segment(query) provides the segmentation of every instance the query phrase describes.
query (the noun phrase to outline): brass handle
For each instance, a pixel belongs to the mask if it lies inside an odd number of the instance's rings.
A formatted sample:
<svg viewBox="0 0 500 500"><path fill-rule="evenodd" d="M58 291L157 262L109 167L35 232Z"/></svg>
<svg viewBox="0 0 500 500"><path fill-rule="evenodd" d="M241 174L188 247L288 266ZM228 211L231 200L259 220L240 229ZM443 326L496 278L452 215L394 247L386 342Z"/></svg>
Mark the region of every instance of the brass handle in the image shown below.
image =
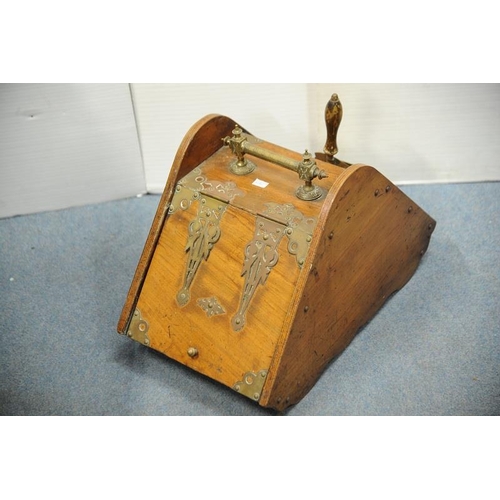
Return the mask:
<svg viewBox="0 0 500 500"><path fill-rule="evenodd" d="M317 199L321 197L323 192L320 188L312 184L312 180L316 178L321 179L328 177L328 174L323 170L319 169L312 155L306 150L301 160L297 161L255 145L249 143L246 136L238 125L236 125L232 137L228 136L222 139L225 145L230 147L233 152L236 156L235 160L231 162L230 167L231 171L237 175L244 175L250 173L255 169L255 165L245 157L245 153L273 163L298 173L300 179L305 183L296 189L296 196L303 200L309 201Z"/></svg>

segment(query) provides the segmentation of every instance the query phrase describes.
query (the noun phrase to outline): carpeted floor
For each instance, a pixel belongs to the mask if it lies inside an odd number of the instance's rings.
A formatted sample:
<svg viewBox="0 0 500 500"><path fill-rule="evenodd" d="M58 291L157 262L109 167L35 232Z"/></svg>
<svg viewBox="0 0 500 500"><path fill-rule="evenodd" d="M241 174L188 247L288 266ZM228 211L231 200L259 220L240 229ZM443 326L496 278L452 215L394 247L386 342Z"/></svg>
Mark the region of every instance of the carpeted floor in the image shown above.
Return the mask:
<svg viewBox="0 0 500 500"><path fill-rule="evenodd" d="M116 333L116 324L160 197L147 196L92 206L0 220L0 414L5 415L273 415L269 410L153 351ZM369 324L364 327L346 351L331 364L306 398L288 411L286 415L500 415L500 183L406 186L401 188L438 222L422 264L406 287L393 296Z"/></svg>

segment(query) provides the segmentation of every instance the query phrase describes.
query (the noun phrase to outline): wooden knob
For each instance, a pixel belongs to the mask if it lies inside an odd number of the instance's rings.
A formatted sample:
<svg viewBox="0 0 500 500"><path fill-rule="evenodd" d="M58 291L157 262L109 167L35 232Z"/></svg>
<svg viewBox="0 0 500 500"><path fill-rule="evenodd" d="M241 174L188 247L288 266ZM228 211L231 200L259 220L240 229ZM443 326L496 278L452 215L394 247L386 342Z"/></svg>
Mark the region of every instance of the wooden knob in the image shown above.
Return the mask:
<svg viewBox="0 0 500 500"><path fill-rule="evenodd" d="M327 132L327 138L325 146L323 150L325 154L331 157L338 153L337 140L337 134L342 118L343 112L342 105L337 94L333 94L327 104L325 110L325 120Z"/></svg>

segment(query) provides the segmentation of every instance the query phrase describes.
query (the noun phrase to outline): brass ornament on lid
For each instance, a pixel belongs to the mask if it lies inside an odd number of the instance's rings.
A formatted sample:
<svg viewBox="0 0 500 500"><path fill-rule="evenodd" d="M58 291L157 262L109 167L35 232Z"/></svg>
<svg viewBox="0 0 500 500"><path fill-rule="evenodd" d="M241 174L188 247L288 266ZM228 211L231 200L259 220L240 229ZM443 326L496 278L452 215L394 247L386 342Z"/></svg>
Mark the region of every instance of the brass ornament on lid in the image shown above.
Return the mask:
<svg viewBox="0 0 500 500"><path fill-rule="evenodd" d="M236 124L234 130L232 131L233 135L230 142L226 142L226 140L222 139L225 143L231 147L231 149L237 158L230 163L230 171L237 175L245 175L254 171L256 167L256 165L245 157L244 143L247 139L241 128Z"/></svg>
<svg viewBox="0 0 500 500"><path fill-rule="evenodd" d="M225 309L218 301L217 297L213 296L208 298L201 298L197 300L197 303L204 312L206 313L207 317L210 317L226 313Z"/></svg>
<svg viewBox="0 0 500 500"><path fill-rule="evenodd" d="M245 192L238 188L237 184L232 181L220 181L207 178L201 167L197 167L188 174L177 183L174 194L170 203L168 213L173 214L180 208L183 210L187 210L195 200L199 200L203 193L229 203L235 196L244 196Z"/></svg>

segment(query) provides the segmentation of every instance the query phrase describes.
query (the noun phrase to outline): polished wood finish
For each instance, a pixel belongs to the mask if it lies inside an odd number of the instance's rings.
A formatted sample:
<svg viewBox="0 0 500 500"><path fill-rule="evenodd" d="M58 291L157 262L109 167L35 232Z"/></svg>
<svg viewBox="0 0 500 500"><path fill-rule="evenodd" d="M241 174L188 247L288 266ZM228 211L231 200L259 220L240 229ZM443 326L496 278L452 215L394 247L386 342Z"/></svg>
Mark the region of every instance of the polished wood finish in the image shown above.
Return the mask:
<svg viewBox="0 0 500 500"><path fill-rule="evenodd" d="M353 165L337 178L325 201L306 267L297 284L292 302L293 313L287 318L261 399L261 404L281 410L299 401L309 391L329 362L347 347L357 332L380 308L387 299L410 279L427 248L436 223L398 188L373 168L365 165Z"/></svg>
<svg viewBox="0 0 500 500"><path fill-rule="evenodd" d="M337 139L337 135L343 114L343 109L337 94L333 94L326 106L325 111L325 121L327 132L327 139L324 147L323 152L333 158L338 152Z"/></svg>
<svg viewBox="0 0 500 500"><path fill-rule="evenodd" d="M221 144L221 138L230 133L234 126L234 122L227 117L213 114L205 117L196 122L186 134L175 156L165 188L161 198L144 248L130 287L117 327L119 333L125 333L129 324L137 302L139 294L147 272L166 217L169 203L172 197L174 188L177 182L200 163L220 148Z"/></svg>
<svg viewBox="0 0 500 500"><path fill-rule="evenodd" d="M325 111L324 115L327 135L325 145L322 152L316 152L316 159L330 163L343 168L348 168L351 164L338 159L335 155L338 153L337 136L343 115L343 108L341 103L337 94L333 94L325 107Z"/></svg>
<svg viewBox="0 0 500 500"><path fill-rule="evenodd" d="M268 371L258 403L282 411L305 396L332 359L346 347L361 326L371 318L393 292L400 288L410 279L427 247L436 222L374 168L356 164L345 169L317 159L318 167L328 172L328 178L315 181L325 192L318 201L302 201L294 195L301 182L296 173L259 158L250 158L258 166L253 173L238 177L228 170L233 154L221 141L234 128L234 122L226 117L212 115L201 120L191 128L180 146L120 318L117 331L124 334L136 307L148 324L149 346L191 368L230 387L241 381L246 373ZM279 259L273 263L267 276L258 283L247 311L245 327L237 332L231 323L241 303L245 279L245 263L257 234L257 226L264 216L281 235L287 227L268 214L268 203L290 204L305 217L317 221L305 262L300 267L284 233L276 248ZM176 185L187 180L195 167L200 179L199 194L220 205L219 237L200 262L190 288L191 299L184 305L179 304L177 294L182 288L188 267L189 229L200 217L202 201L198 198L169 213ZM250 136L263 148L299 161L302 155ZM209 316L197 300L215 298L223 313ZM221 187L232 184L238 193L229 195ZM266 188L256 186L256 180L264 181Z"/></svg>

